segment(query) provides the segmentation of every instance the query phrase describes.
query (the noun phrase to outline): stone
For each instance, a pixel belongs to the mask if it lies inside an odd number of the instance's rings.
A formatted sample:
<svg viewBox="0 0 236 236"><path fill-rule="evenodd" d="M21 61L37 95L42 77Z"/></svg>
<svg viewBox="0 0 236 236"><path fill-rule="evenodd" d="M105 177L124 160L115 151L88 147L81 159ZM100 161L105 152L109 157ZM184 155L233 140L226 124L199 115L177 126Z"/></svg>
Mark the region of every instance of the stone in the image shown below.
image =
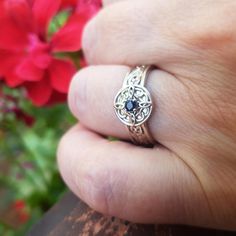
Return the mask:
<svg viewBox="0 0 236 236"><path fill-rule="evenodd" d="M136 109L138 104L137 105L137 101L133 100L127 100L125 104L125 108L128 112L132 112Z"/></svg>

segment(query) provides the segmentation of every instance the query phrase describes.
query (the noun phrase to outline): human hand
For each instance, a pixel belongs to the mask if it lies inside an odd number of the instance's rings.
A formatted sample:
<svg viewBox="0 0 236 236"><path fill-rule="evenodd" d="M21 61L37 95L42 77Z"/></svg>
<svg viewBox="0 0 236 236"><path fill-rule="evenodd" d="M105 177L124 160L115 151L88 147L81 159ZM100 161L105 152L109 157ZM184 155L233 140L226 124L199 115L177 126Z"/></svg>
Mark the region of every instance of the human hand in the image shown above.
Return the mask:
<svg viewBox="0 0 236 236"><path fill-rule="evenodd" d="M158 0L132 0L116 1L106 0L104 9L86 26L83 43L85 55L90 64L104 66L91 66L80 71L74 78L70 88L69 99L70 110L81 121L63 137L58 150L58 163L64 180L72 190L76 194L93 208L101 212L136 222L149 223L176 223L228 229L236 229L236 58L235 1L195 0L164 1ZM154 101L154 111L148 122L150 130L158 145L151 149L139 147L128 143L129 135L114 113L113 100L121 86L125 75L133 66L144 64L155 65L159 68L151 72L146 83ZM110 135L125 141L109 141L104 137Z"/></svg>

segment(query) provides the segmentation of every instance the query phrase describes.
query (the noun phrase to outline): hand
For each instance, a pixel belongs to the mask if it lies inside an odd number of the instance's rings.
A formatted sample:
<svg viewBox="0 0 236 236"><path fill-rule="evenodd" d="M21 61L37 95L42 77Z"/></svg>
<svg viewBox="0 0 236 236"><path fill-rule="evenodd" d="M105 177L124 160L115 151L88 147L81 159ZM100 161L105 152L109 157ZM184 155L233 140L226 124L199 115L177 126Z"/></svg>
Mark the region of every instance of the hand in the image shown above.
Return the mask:
<svg viewBox="0 0 236 236"><path fill-rule="evenodd" d="M236 229L236 52L236 36L235 21L236 1L194 0L165 1L157 0L132 0L116 1L106 0L104 8L87 26L84 32L83 45L86 58L92 66L82 70L74 77L69 94L69 104L71 111L81 121L64 136L60 144L58 154L59 167L65 181L72 190L76 194L93 208L101 212L136 222L149 223L177 223L228 229ZM154 111L148 122L150 130L156 141L161 144L152 149L142 148L125 141L130 139L126 129L116 117L113 108L113 99L121 87L125 74L134 66L143 64L155 65L159 68L151 72L146 84L154 100ZM107 135L118 137L121 141L107 141Z"/></svg>

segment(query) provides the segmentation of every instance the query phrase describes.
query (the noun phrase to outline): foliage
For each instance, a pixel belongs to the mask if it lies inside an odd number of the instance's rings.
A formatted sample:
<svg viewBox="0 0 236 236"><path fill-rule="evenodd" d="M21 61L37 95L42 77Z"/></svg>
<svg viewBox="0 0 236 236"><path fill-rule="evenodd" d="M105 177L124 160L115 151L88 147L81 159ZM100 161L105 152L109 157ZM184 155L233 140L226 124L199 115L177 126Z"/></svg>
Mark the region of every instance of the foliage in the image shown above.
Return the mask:
<svg viewBox="0 0 236 236"><path fill-rule="evenodd" d="M65 187L60 177L57 169L55 156L58 140L65 130L75 122L68 110L65 104L57 105L53 107L36 108L28 101L24 98L24 90L12 90L4 87L1 98L0 133L0 181L1 185L0 192L1 201L0 206L0 235L24 235L25 231L47 210L60 198L61 194L65 191ZM14 106L18 106L25 115L33 120L31 126L21 119L13 111ZM23 202L22 212L19 215L19 210L13 205L19 201ZM16 228L18 232L14 234Z"/></svg>
<svg viewBox="0 0 236 236"><path fill-rule="evenodd" d="M25 235L26 231L60 198L66 188L61 179L56 164L56 150L59 139L62 135L75 121L70 114L65 103L68 91L69 84L74 73L85 63L81 50L81 41L82 31L86 22L101 8L101 0L55 0L51 1L45 0L0 0L0 7L0 104L0 228L0 236Z"/></svg>
<svg viewBox="0 0 236 236"><path fill-rule="evenodd" d="M83 28L87 22L101 8L101 0L4 0L0 0L0 7L0 120L0 235L7 236L25 235L26 231L60 198L66 188L61 179L56 164L56 147L61 136L75 121L70 114L65 103L71 78L74 74L85 62L81 50L81 39Z"/></svg>

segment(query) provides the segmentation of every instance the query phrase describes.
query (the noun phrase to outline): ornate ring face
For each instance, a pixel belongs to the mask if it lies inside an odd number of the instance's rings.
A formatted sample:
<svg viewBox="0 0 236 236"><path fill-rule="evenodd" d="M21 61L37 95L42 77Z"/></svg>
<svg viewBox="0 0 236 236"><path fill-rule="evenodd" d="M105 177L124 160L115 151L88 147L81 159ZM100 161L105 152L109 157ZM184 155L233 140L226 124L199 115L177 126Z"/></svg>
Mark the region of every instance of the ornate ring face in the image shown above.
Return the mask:
<svg viewBox="0 0 236 236"><path fill-rule="evenodd" d="M146 88L142 86L139 86L135 85L133 86L128 86L121 89L116 96L114 102L114 106L117 117L119 118L121 122L128 126L138 126L142 124L150 117L152 110L152 102L150 94Z"/></svg>

